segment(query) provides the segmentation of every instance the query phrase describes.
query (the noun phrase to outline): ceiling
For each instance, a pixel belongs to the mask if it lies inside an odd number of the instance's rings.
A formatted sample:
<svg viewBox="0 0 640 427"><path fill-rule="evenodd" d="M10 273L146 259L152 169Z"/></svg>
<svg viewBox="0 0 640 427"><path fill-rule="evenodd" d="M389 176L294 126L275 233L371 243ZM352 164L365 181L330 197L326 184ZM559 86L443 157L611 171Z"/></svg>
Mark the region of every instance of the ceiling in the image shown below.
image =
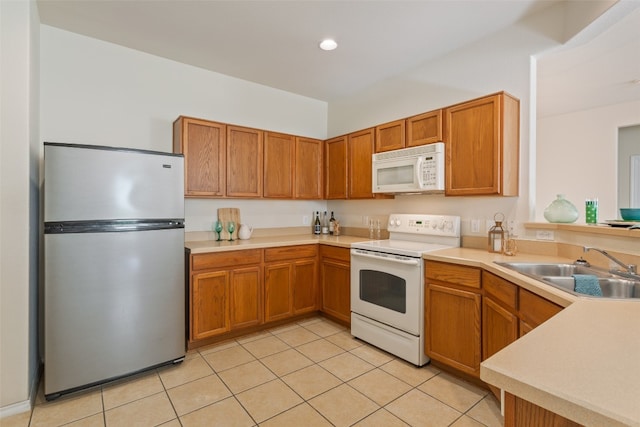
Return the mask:
<svg viewBox="0 0 640 427"><path fill-rule="evenodd" d="M286 1L256 0L252 1L182 0L38 0L38 9L42 23L206 69L327 102L348 96L389 77L403 73L419 65L509 26L562 0L455 0L390 1L342 0ZM638 13L623 34L608 41L616 44L616 52L609 52L605 46L598 46L598 54L605 52L608 66L616 67L617 62L637 58L639 50L629 54L624 48L638 48ZM575 80L558 52L540 60L544 67L540 76L547 80L565 78L565 83L553 83L566 90ZM318 42L327 37L336 39L339 48L328 53L319 49ZM635 37L635 43L621 43L619 37ZM602 79L603 70L599 70L598 79ZM588 81L589 73L580 75ZM633 77L640 79L640 71ZM621 0L639 4L634 0Z"/></svg>

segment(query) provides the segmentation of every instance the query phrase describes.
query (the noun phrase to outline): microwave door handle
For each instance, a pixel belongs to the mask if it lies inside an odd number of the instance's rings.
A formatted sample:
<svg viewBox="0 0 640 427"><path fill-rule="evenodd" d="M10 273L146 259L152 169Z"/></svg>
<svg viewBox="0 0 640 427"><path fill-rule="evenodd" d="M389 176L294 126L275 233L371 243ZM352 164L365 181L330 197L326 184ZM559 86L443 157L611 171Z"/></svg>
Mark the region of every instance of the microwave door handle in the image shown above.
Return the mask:
<svg viewBox="0 0 640 427"><path fill-rule="evenodd" d="M365 253L352 251L351 254L360 257L367 258L371 258L380 261L382 260L391 262L396 263L415 266L419 265L419 259L407 259L409 260L402 259L383 257Z"/></svg>
<svg viewBox="0 0 640 427"><path fill-rule="evenodd" d="M416 161L415 166L415 171L418 187L420 189L424 188L423 176L422 171L422 166L424 161L424 157L423 156L419 156Z"/></svg>

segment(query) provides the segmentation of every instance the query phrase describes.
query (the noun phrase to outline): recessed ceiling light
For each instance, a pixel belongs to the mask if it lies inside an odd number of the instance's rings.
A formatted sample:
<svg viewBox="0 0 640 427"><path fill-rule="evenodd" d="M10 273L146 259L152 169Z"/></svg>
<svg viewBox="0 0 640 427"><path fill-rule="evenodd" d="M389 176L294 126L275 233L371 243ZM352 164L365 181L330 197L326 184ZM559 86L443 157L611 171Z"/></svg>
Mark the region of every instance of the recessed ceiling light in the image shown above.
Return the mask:
<svg viewBox="0 0 640 427"><path fill-rule="evenodd" d="M324 39L319 45L322 50L329 51L333 50L337 48L337 44L334 40L330 39Z"/></svg>

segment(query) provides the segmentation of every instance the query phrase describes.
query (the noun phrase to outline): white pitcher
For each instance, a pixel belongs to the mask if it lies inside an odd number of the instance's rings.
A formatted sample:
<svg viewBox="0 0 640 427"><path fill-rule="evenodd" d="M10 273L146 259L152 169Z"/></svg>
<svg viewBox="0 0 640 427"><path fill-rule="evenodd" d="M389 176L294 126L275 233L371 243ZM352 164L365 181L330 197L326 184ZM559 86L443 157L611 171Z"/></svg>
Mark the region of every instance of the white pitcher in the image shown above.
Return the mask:
<svg viewBox="0 0 640 427"><path fill-rule="evenodd" d="M244 240L250 239L251 236L253 231L253 227L250 226L245 224L241 224L238 233L238 237L239 239Z"/></svg>

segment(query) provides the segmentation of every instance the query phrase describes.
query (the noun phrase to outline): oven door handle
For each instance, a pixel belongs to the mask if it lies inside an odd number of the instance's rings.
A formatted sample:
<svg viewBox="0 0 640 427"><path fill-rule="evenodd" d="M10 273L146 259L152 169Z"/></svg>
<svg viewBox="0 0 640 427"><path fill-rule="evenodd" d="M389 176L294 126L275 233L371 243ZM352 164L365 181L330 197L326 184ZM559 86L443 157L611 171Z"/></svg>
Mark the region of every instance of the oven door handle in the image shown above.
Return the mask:
<svg viewBox="0 0 640 427"><path fill-rule="evenodd" d="M420 261L421 260L415 259L402 259L396 258L392 256L388 257L375 255L361 252L352 251L351 254L360 257L375 259L379 261L384 260L391 262L396 263L413 266L418 266Z"/></svg>

